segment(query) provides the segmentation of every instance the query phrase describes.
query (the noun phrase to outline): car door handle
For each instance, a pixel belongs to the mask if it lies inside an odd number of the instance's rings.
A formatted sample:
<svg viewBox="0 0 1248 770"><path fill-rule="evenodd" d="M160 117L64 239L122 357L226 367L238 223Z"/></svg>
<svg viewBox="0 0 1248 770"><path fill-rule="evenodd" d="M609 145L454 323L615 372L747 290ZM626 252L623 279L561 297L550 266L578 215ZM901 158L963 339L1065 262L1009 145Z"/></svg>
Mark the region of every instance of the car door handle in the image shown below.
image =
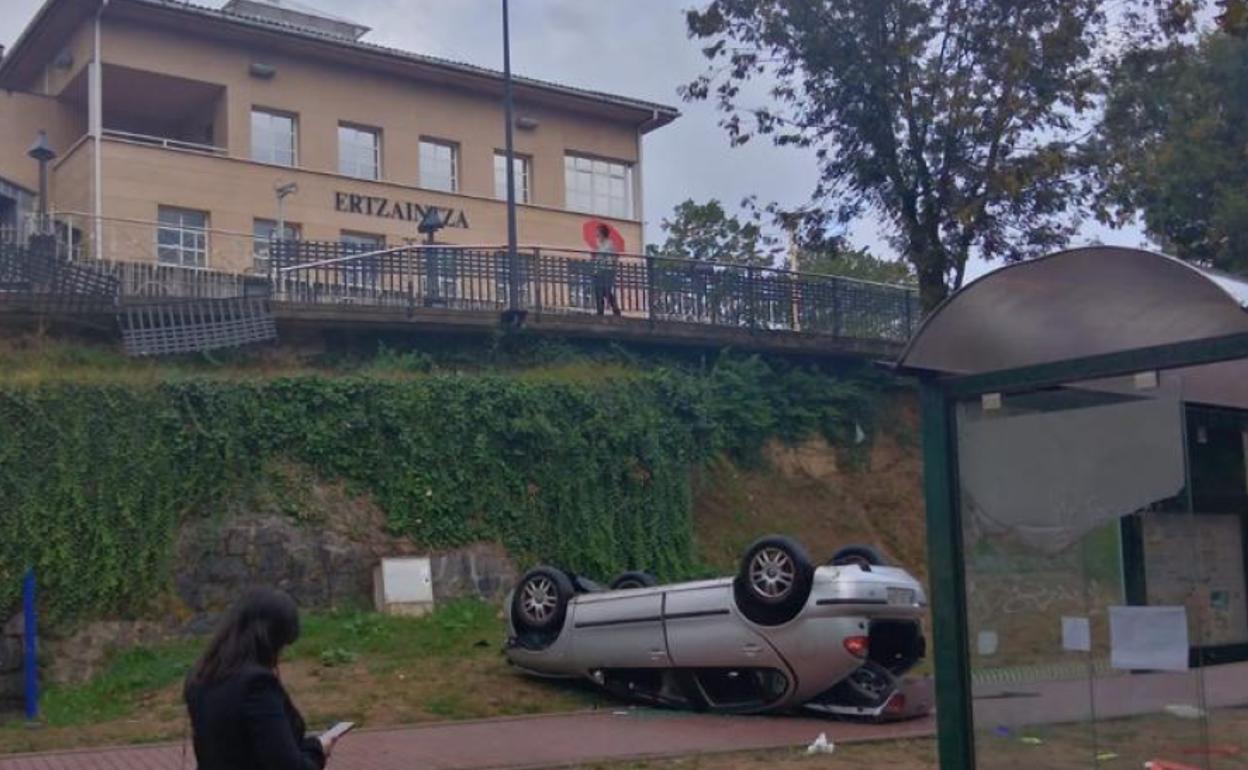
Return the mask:
<svg viewBox="0 0 1248 770"><path fill-rule="evenodd" d="M650 656L651 660L660 660L665 659L667 656L666 650L655 648L650 650Z"/></svg>
<svg viewBox="0 0 1248 770"><path fill-rule="evenodd" d="M749 657L754 657L760 654L764 650L760 645L753 643L746 643L742 648L742 652Z"/></svg>

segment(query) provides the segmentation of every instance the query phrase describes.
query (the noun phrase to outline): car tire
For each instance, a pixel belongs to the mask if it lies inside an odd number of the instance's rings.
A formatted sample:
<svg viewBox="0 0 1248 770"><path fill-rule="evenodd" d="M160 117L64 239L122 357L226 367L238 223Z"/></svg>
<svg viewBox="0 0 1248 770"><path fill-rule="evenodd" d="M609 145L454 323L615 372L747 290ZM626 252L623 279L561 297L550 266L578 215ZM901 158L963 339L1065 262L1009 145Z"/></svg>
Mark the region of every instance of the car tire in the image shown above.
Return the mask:
<svg viewBox="0 0 1248 770"><path fill-rule="evenodd" d="M737 609L749 620L760 625L774 626L788 622L798 615L808 600L813 582L814 568L803 547L790 538L779 536L767 536L753 543L745 552L733 586Z"/></svg>
<svg viewBox="0 0 1248 770"><path fill-rule="evenodd" d="M849 676L845 681L846 688L855 698L855 705L863 705L870 708L877 708L885 704L897 689L897 680L885 667L873 661L867 661L863 666Z"/></svg>
<svg viewBox="0 0 1248 770"><path fill-rule="evenodd" d="M640 571L628 571L618 575L610 585L610 590L621 590L651 587L658 585L658 581L656 577L648 572Z"/></svg>
<svg viewBox="0 0 1248 770"><path fill-rule="evenodd" d="M517 584L512 600L511 615L513 623L518 631L544 634L557 633L561 628L565 618L568 604L574 593L572 582L563 571L547 566L540 566L526 572Z"/></svg>
<svg viewBox="0 0 1248 770"><path fill-rule="evenodd" d="M866 545L851 545L838 549L827 563L831 566L845 566L855 564L866 567L879 566L889 566L890 562L874 547Z"/></svg>

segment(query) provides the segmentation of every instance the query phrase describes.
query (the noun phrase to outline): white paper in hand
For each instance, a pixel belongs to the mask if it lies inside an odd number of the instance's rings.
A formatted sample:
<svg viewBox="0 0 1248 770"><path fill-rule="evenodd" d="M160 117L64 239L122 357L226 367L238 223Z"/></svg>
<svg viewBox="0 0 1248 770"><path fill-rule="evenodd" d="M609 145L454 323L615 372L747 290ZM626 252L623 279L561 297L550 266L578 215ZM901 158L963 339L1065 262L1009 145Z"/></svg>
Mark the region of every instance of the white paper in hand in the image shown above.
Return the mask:
<svg viewBox="0 0 1248 770"><path fill-rule="evenodd" d="M339 722L331 727L331 728L321 735L322 742L327 743L332 743L336 741L349 731L355 727L355 724L351 722Z"/></svg>

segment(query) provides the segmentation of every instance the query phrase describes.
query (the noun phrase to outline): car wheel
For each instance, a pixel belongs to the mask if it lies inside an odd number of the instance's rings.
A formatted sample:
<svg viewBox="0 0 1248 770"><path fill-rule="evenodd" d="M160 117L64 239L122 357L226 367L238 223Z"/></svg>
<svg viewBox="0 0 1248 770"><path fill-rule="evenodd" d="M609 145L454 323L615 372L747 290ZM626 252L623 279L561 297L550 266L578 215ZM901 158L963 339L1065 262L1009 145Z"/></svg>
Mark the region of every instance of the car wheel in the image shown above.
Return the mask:
<svg viewBox="0 0 1248 770"><path fill-rule="evenodd" d="M869 706L874 708L885 703L897 687L893 677L884 667L869 661L848 677L845 683L850 691Z"/></svg>
<svg viewBox="0 0 1248 770"><path fill-rule="evenodd" d="M566 574L559 570L541 565L525 573L518 584L512 600L512 619L518 629L534 632L545 632L556 631L561 627L565 617L568 603L574 592L571 582Z"/></svg>
<svg viewBox="0 0 1248 770"><path fill-rule="evenodd" d="M808 599L813 581L814 569L804 549L789 537L769 536L758 540L746 550L734 583L734 594L738 608L747 619L762 625L779 625L796 617Z"/></svg>
<svg viewBox="0 0 1248 770"><path fill-rule="evenodd" d="M890 566L888 561L876 548L866 545L853 545L840 548L827 563L832 566L844 566L856 564L863 567L880 566Z"/></svg>
<svg viewBox="0 0 1248 770"><path fill-rule="evenodd" d="M658 585L658 581L652 574L642 571L629 571L621 574L610 584L611 590L620 590L650 587Z"/></svg>

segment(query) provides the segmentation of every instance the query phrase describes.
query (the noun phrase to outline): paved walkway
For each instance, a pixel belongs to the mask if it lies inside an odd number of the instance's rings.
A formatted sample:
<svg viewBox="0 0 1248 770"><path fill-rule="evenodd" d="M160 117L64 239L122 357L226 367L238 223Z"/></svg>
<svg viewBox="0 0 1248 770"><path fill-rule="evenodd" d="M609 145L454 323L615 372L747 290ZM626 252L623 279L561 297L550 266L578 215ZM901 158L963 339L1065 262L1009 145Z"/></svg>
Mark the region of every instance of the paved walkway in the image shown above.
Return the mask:
<svg viewBox="0 0 1248 770"><path fill-rule="evenodd" d="M1129 673L1114 671L1098 674L1090 685L1086 678L1082 680L1036 682L1014 685L1007 683L976 685L974 689L976 724L982 728L1001 726L1011 727L1086 720L1091 718L1106 719L1161 713L1165 707L1172 705L1194 706L1203 710L1218 708L1236 708L1248 706L1248 663L1235 663L1208 667L1179 673Z"/></svg>
<svg viewBox="0 0 1248 770"><path fill-rule="evenodd" d="M331 770L470 770L538 768L600 761L659 756L805 746L824 731L831 741L842 743L932 736L935 727L931 717L881 726L802 717L721 716L643 709L630 709L426 725L404 728L355 731L343 739L330 762ZM0 757L0 770L192 770L194 762L189 754L184 765L180 745L157 746L20 755Z"/></svg>

